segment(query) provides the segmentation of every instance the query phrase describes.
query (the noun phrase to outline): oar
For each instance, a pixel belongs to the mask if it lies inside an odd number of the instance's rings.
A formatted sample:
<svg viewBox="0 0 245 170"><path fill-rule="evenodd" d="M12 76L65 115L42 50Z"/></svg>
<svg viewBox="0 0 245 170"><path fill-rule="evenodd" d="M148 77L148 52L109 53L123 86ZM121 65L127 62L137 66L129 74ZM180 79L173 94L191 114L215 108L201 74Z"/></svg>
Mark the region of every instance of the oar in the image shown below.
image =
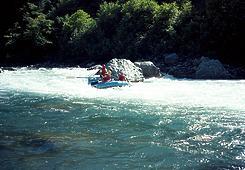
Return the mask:
<svg viewBox="0 0 245 170"><path fill-rule="evenodd" d="M68 76L65 78L87 78L91 77L96 74L99 70L100 69L96 69L94 70L93 71L93 72L87 76Z"/></svg>
<svg viewBox="0 0 245 170"><path fill-rule="evenodd" d="M65 78L88 78L92 76L77 76L79 77L73 76L68 76Z"/></svg>

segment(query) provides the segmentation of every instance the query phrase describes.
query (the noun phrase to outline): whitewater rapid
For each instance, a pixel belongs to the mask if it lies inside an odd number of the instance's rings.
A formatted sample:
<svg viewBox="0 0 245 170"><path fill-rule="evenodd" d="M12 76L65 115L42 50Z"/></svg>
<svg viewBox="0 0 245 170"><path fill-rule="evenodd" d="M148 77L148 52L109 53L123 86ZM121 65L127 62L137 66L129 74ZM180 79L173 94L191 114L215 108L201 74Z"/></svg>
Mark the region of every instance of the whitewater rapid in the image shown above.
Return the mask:
<svg viewBox="0 0 245 170"><path fill-rule="evenodd" d="M137 83L131 83L131 85L127 87L104 89L97 89L88 85L87 77L95 73L84 68L56 68L48 69L42 68L38 69L18 68L14 71L5 71L0 74L0 97L3 97L3 93L7 91L17 93L33 93L43 95L59 96L69 98L92 98L100 100L111 100L117 102L139 102L147 104L176 105L180 106L222 108L233 109L241 111L245 111L245 80L192 80L168 78L164 76L160 78L155 78L147 79L143 82Z"/></svg>

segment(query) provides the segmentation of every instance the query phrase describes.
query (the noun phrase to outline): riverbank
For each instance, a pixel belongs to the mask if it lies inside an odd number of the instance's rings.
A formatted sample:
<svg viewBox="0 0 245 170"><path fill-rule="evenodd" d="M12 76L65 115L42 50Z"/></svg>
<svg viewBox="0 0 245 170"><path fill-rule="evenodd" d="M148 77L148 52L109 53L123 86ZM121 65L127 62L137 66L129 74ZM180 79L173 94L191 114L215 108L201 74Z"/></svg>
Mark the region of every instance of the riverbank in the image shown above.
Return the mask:
<svg viewBox="0 0 245 170"><path fill-rule="evenodd" d="M187 57L183 56L179 57L176 53L166 55L161 58L163 59L154 60L154 63L156 63L156 66L160 68L161 72L171 75L177 78L203 79L244 79L245 77L245 68L244 66L240 66L229 64L225 64L223 63L219 60L214 57L212 58L202 56L200 57Z"/></svg>
<svg viewBox="0 0 245 170"><path fill-rule="evenodd" d="M134 72L135 68L140 68L140 72L143 73L145 78L158 77L162 74L167 74L177 78L198 79L245 79L245 66L240 66L225 64L216 59L212 59L207 57L188 57L178 56L175 52L170 54L166 54L161 57L157 57L152 59L151 61L147 61L142 59L135 62L129 60L123 59L116 59L117 60L116 64L109 66L117 75L120 70L130 69L126 72L133 74L137 74ZM28 67L32 69L35 68L58 68L75 67L88 68L99 67L99 65L109 63L115 59L109 61L92 62L94 61L75 62L71 61L69 62L61 62L49 61L31 65L15 64L10 64L0 65L0 73L5 70L14 71L16 67ZM126 61L126 65L120 64L121 61ZM114 67L119 67L119 68L112 69Z"/></svg>

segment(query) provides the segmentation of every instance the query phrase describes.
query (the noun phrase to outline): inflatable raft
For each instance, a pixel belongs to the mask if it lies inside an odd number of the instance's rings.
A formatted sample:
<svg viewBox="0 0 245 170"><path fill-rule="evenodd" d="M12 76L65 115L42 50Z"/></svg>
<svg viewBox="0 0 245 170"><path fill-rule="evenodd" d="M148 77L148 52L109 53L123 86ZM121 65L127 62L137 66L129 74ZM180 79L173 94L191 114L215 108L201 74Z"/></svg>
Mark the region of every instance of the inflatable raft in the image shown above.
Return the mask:
<svg viewBox="0 0 245 170"><path fill-rule="evenodd" d="M94 76L96 77L91 77L88 79L88 83L92 86L99 89L110 88L115 87L119 87L128 86L129 84L128 82L124 81L114 81L116 80L106 82L102 82L100 81L100 77L98 77Z"/></svg>
<svg viewBox="0 0 245 170"><path fill-rule="evenodd" d="M110 81L106 82L98 82L98 83L91 86L101 89L105 88L118 87L128 86L130 84L128 82L122 81Z"/></svg>

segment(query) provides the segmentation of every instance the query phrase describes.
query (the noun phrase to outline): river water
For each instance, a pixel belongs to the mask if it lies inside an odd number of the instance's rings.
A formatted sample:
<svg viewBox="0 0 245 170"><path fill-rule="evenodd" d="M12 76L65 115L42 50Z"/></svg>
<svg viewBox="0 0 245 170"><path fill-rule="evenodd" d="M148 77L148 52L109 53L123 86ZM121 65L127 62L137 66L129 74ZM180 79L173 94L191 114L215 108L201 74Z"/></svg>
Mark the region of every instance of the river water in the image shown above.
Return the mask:
<svg viewBox="0 0 245 170"><path fill-rule="evenodd" d="M182 169L196 169L200 170L217 169L245 169L245 80L208 80L198 81L194 80L174 79L165 77L161 78L146 79L143 83L133 83L128 87L108 89L98 89L88 86L86 77L93 73L81 68L69 68L37 69L19 68L15 71L5 71L0 74L0 163L1 169Z"/></svg>

